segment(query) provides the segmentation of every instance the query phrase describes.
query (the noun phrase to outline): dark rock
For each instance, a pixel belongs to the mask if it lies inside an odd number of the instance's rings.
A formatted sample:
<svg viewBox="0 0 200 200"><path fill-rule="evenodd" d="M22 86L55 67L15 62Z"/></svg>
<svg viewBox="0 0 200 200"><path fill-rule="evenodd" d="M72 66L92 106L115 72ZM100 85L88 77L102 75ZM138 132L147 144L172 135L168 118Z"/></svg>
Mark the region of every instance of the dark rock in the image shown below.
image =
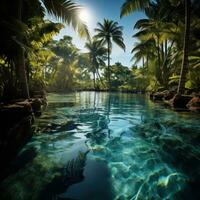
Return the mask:
<svg viewBox="0 0 200 200"><path fill-rule="evenodd" d="M19 151L23 146L32 136L31 126L33 122L34 118L32 111L32 107L28 101L24 101L22 102L18 102L14 104L10 105L2 106L0 109L1 135L0 133L0 151L1 163L2 163L0 167L1 172L3 172L7 165L11 160L11 159L15 157ZM5 174L1 173L0 178Z"/></svg>
<svg viewBox="0 0 200 200"><path fill-rule="evenodd" d="M29 99L29 102L32 108L34 115L37 117L41 116L43 109L44 111L47 105L47 101L46 97L41 97L43 98L35 98Z"/></svg>
<svg viewBox="0 0 200 200"><path fill-rule="evenodd" d="M161 101L163 99L164 95L164 93L160 92L158 92L153 95L153 100L156 101Z"/></svg>
<svg viewBox="0 0 200 200"><path fill-rule="evenodd" d="M179 110L186 109L188 108L186 106L188 103L192 98L192 96L184 95L176 94L169 102L170 106L175 109L181 109Z"/></svg>
<svg viewBox="0 0 200 200"><path fill-rule="evenodd" d="M173 91L167 91L164 95L163 99L165 100L169 100L173 98L176 93Z"/></svg>
<svg viewBox="0 0 200 200"><path fill-rule="evenodd" d="M164 99L162 98L165 98L169 93L169 91L167 90L165 90L161 92L155 92L150 94L150 99L154 101L160 101Z"/></svg>
<svg viewBox="0 0 200 200"><path fill-rule="evenodd" d="M24 102L19 102L14 104L2 106L0 109L0 116L1 126L1 130L10 129L12 126L14 124L18 122L19 122L19 120L29 116L32 115L32 108L29 102L27 101L22 101Z"/></svg>
<svg viewBox="0 0 200 200"><path fill-rule="evenodd" d="M78 124L74 123L74 121L68 121L64 123L51 123L44 127L44 128L37 130L35 131L38 132L43 132L49 134L51 134L61 132L73 130L77 128Z"/></svg>
<svg viewBox="0 0 200 200"><path fill-rule="evenodd" d="M30 103L32 107L33 111L35 115L36 116L40 116L42 111L42 103L41 99L37 98L35 99L33 99Z"/></svg>

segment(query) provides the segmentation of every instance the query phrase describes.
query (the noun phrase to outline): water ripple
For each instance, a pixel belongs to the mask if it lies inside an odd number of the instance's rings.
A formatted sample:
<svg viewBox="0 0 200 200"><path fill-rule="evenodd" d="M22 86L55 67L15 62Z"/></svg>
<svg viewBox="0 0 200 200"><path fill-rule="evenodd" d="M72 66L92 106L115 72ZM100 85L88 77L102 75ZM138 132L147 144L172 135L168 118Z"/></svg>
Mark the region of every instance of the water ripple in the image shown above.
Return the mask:
<svg viewBox="0 0 200 200"><path fill-rule="evenodd" d="M82 92L63 95L51 94L48 98L50 103L48 108L41 118L36 121L36 130L44 130L37 133L21 152L31 149L33 149L37 152L36 156L17 172L6 179L1 186L10 199L40 199L42 192L42 199L48 199L113 200L176 200L199 199L200 195L198 188L200 177L200 137L199 133L200 127L199 120L199 116L188 113L176 113L165 108L160 105L156 105L151 102L144 95L122 94L115 94L87 92ZM66 176L61 172L66 166L70 167L70 163L74 163L69 170L73 177ZM54 193L50 194L44 191L50 184L53 189ZM77 126L72 126L69 130L65 124L69 121ZM46 127L57 127L57 131L47 131ZM77 169L81 162L84 163L84 170ZM32 187L28 187L26 179L32 182ZM79 162L79 158L87 160ZM34 194L31 198L29 194ZM85 155L84 158L79 155ZM59 185L60 189L55 186ZM61 181L65 178L65 182Z"/></svg>

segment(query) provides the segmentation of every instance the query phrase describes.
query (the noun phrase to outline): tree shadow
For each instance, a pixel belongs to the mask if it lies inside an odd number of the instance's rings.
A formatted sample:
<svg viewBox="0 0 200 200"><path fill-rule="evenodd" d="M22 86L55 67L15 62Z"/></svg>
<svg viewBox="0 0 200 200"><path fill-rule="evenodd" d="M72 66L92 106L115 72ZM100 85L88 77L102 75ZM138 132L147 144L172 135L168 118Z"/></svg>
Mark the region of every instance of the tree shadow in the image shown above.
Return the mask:
<svg viewBox="0 0 200 200"><path fill-rule="evenodd" d="M68 162L64 168L60 169L60 173L62 174L56 177L48 184L46 186L41 193L40 198L42 200L55 200L64 199L69 200L69 198L63 198L58 195L66 192L67 189L72 185L83 181L84 179L84 177L83 173L86 162L87 155L89 151L85 151L87 152L79 152L78 157L69 161Z"/></svg>

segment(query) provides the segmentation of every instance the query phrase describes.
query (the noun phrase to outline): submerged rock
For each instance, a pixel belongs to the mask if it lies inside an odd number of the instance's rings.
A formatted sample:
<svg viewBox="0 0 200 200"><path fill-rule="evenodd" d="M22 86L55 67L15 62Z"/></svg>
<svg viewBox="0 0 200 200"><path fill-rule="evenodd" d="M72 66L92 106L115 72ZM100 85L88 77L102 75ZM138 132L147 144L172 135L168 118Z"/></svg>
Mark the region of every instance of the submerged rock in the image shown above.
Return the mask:
<svg viewBox="0 0 200 200"><path fill-rule="evenodd" d="M68 161L65 165L56 163L45 155L38 155L25 166L23 170L21 170L17 173L10 176L5 180L0 183L0 199L4 200L8 199L13 200L18 200L33 199L31 200L59 199L58 196L61 193L65 192L70 185L83 181L84 177L83 173L86 162L86 158L88 151L86 152L79 152L78 156L74 159Z"/></svg>
<svg viewBox="0 0 200 200"><path fill-rule="evenodd" d="M53 123L53 122L49 124L44 126L45 127L40 128L36 128L35 132L38 133L45 133L49 134L62 132L67 131L73 130L77 128L78 124L77 124L73 121L69 120L71 121L67 121L62 123Z"/></svg>

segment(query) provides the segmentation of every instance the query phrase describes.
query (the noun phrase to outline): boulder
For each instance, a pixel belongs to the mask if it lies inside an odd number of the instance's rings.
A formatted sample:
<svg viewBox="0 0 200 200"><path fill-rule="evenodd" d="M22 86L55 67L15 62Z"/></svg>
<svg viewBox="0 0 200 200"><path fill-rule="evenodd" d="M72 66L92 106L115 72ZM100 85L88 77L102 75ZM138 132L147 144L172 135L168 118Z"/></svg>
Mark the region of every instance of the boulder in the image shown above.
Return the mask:
<svg viewBox="0 0 200 200"><path fill-rule="evenodd" d="M192 99L192 96L187 95L183 95L177 94L170 100L169 101L169 105L173 108L177 110L186 110L187 108L186 106L188 102Z"/></svg>
<svg viewBox="0 0 200 200"><path fill-rule="evenodd" d="M12 125L18 122L19 122L19 120L24 118L25 117L32 116L32 108L29 102L28 101L24 101L22 102L18 102L14 104L7 105L3 105L0 109L0 113L1 129L6 127L8 128L12 127Z"/></svg>
<svg viewBox="0 0 200 200"><path fill-rule="evenodd" d="M34 118L32 111L32 107L28 101L24 101L22 102L18 102L14 104L6 105L2 105L0 109L1 134L0 135L0 155L2 163L0 167L0 170L3 171L6 167L8 162L10 162L12 158L16 156L19 151L23 146L32 136L31 126L33 122ZM3 174L4 173L0 173L0 179Z"/></svg>

